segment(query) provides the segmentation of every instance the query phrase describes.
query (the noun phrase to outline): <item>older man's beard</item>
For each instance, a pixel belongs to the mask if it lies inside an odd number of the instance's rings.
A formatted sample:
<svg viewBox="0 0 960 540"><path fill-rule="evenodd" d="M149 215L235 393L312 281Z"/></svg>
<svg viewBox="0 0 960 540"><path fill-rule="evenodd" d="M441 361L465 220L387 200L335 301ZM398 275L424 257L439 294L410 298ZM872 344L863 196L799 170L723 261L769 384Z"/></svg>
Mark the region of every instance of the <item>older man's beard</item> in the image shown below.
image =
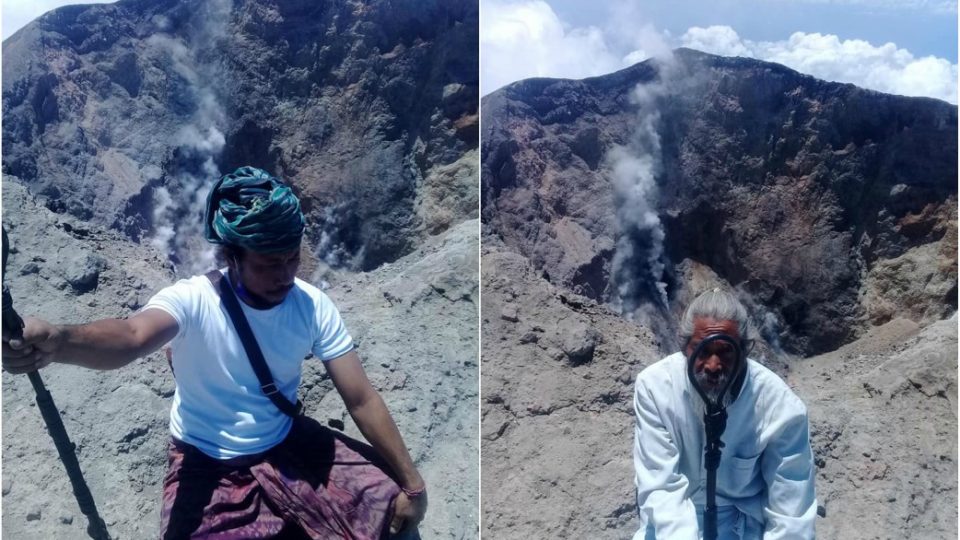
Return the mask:
<svg viewBox="0 0 960 540"><path fill-rule="evenodd" d="M697 383L711 401L715 403L719 397L720 392L726 384L730 376L726 374L722 374L716 387L708 388L705 383L709 382L703 373L696 373L694 376ZM696 419L702 423L707 407L705 402L695 390L691 388L690 394L691 403ZM733 400L732 395L732 389L730 389L723 395L721 406L725 408L731 404Z"/></svg>
<svg viewBox="0 0 960 540"><path fill-rule="evenodd" d="M729 380L729 376L726 372L721 373L719 377L714 378L708 377L705 371L702 371L694 375L697 382L701 389L712 402L716 403L720 396L721 391L726 387ZM728 397L730 392L725 393Z"/></svg>

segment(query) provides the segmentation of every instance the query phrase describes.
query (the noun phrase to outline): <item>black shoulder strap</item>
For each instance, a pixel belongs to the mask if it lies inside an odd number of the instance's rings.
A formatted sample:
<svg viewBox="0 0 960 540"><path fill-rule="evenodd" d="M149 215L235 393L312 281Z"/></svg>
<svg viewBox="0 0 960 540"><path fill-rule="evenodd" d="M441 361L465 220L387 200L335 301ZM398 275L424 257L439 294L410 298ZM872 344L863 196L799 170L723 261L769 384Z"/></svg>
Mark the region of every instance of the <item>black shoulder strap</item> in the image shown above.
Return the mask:
<svg viewBox="0 0 960 540"><path fill-rule="evenodd" d="M302 402L298 399L295 405L285 398L277 388L260 348L244 315L238 300L227 281L223 277L220 271L215 269L206 274L221 298L248 356L249 360L264 393L281 411L292 417L300 416L303 408Z"/></svg>

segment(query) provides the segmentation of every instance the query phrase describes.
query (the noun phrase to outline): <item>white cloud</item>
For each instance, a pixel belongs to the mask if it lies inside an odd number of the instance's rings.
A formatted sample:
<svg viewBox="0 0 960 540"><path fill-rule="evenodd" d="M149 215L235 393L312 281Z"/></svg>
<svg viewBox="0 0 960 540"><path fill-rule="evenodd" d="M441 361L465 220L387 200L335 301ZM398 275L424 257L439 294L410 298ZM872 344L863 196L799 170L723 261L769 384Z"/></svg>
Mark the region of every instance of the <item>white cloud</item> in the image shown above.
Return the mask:
<svg viewBox="0 0 960 540"><path fill-rule="evenodd" d="M512 2L494 0L483 4L481 15L481 93L486 94L514 81L532 77L580 78L609 73L623 67L621 56L613 53L608 46L603 32L595 26L571 28L560 19L546 2L539 0Z"/></svg>
<svg viewBox="0 0 960 540"><path fill-rule="evenodd" d="M648 59L652 56L643 49L638 49L631 52L624 56L621 62L625 66L630 66L644 61Z"/></svg>
<svg viewBox="0 0 960 540"><path fill-rule="evenodd" d="M85 4L112 3L116 0L2 0L2 38L5 40L18 30L41 15L58 7L81 3Z"/></svg>
<svg viewBox="0 0 960 540"><path fill-rule="evenodd" d="M702 51L725 56L752 56L749 50L743 45L738 34L730 26L712 26L708 28L694 27L690 28L681 38L683 46Z"/></svg>
<svg viewBox="0 0 960 540"><path fill-rule="evenodd" d="M651 24L642 22L645 18L639 10L639 3L628 0L619 0L607 4L611 16L602 29L595 26L574 27L561 20L545 0L486 0L481 4L481 93L486 94L514 81L532 77L581 78L606 74L654 57L665 58L672 54L672 48L663 34Z"/></svg>
<svg viewBox="0 0 960 540"><path fill-rule="evenodd" d="M683 46L721 55L750 57L782 64L796 70L825 80L851 83L861 87L899 95L933 97L957 104L958 67L945 59L931 56L917 58L907 50L890 43L876 46L862 40L840 40L836 35L796 32L786 40L756 42L743 39L729 26L713 26L706 28L692 27L680 38Z"/></svg>

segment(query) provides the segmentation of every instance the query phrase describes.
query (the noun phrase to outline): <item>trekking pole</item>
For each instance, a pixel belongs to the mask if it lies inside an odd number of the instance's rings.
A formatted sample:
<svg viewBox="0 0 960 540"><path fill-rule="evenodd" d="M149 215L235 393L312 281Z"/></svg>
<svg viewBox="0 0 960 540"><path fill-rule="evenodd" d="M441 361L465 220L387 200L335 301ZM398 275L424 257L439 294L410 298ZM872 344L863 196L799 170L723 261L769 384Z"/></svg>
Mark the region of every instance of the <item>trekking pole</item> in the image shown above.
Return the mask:
<svg viewBox="0 0 960 540"><path fill-rule="evenodd" d="M84 479L75 452L75 447L69 438L64 425L50 393L46 388L37 370L27 373L36 394L36 401L49 433L54 442L60 458L64 465L81 511L88 519L87 532L93 540L110 540L106 526L99 514L89 488ZM5 273L8 251L8 243L6 230L2 228L2 280L2 324L11 339L22 338L23 321L13 308L11 295L5 280Z"/></svg>
<svg viewBox="0 0 960 540"><path fill-rule="evenodd" d="M706 405L706 411L703 418L706 442L704 452L704 465L707 473L706 488L706 501L703 519L704 528L703 533L703 540L717 540L716 478L724 444L721 439L726 427L727 416L726 409L722 404L724 395L729 391L746 368L746 356L735 339L725 334L714 334L704 339L687 359L687 376L693 387ZM717 341L725 342L731 346L737 358L736 374L730 378L720 390L715 401L709 398L697 381L694 372L694 364L696 359L708 344Z"/></svg>

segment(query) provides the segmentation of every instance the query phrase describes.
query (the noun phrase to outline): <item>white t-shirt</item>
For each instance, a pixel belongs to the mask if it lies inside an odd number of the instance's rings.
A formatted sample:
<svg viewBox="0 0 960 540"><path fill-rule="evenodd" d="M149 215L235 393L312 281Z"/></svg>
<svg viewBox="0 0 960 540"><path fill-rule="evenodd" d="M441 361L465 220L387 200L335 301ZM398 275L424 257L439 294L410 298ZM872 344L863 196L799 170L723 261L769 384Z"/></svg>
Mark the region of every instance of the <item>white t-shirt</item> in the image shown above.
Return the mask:
<svg viewBox="0 0 960 540"><path fill-rule="evenodd" d="M292 419L281 411L262 391L247 355L216 290L205 276L195 276L163 289L150 299L143 309L161 309L175 318L179 327L176 337L170 342L176 386L170 417L170 431L174 437L198 448L211 457L225 459L266 451L283 440L291 428ZM294 403L301 376L302 361L311 353L325 362L351 351L353 344L334 304L322 291L297 278L295 284L282 303L269 309L257 310L241 302L242 308L280 392Z"/></svg>

